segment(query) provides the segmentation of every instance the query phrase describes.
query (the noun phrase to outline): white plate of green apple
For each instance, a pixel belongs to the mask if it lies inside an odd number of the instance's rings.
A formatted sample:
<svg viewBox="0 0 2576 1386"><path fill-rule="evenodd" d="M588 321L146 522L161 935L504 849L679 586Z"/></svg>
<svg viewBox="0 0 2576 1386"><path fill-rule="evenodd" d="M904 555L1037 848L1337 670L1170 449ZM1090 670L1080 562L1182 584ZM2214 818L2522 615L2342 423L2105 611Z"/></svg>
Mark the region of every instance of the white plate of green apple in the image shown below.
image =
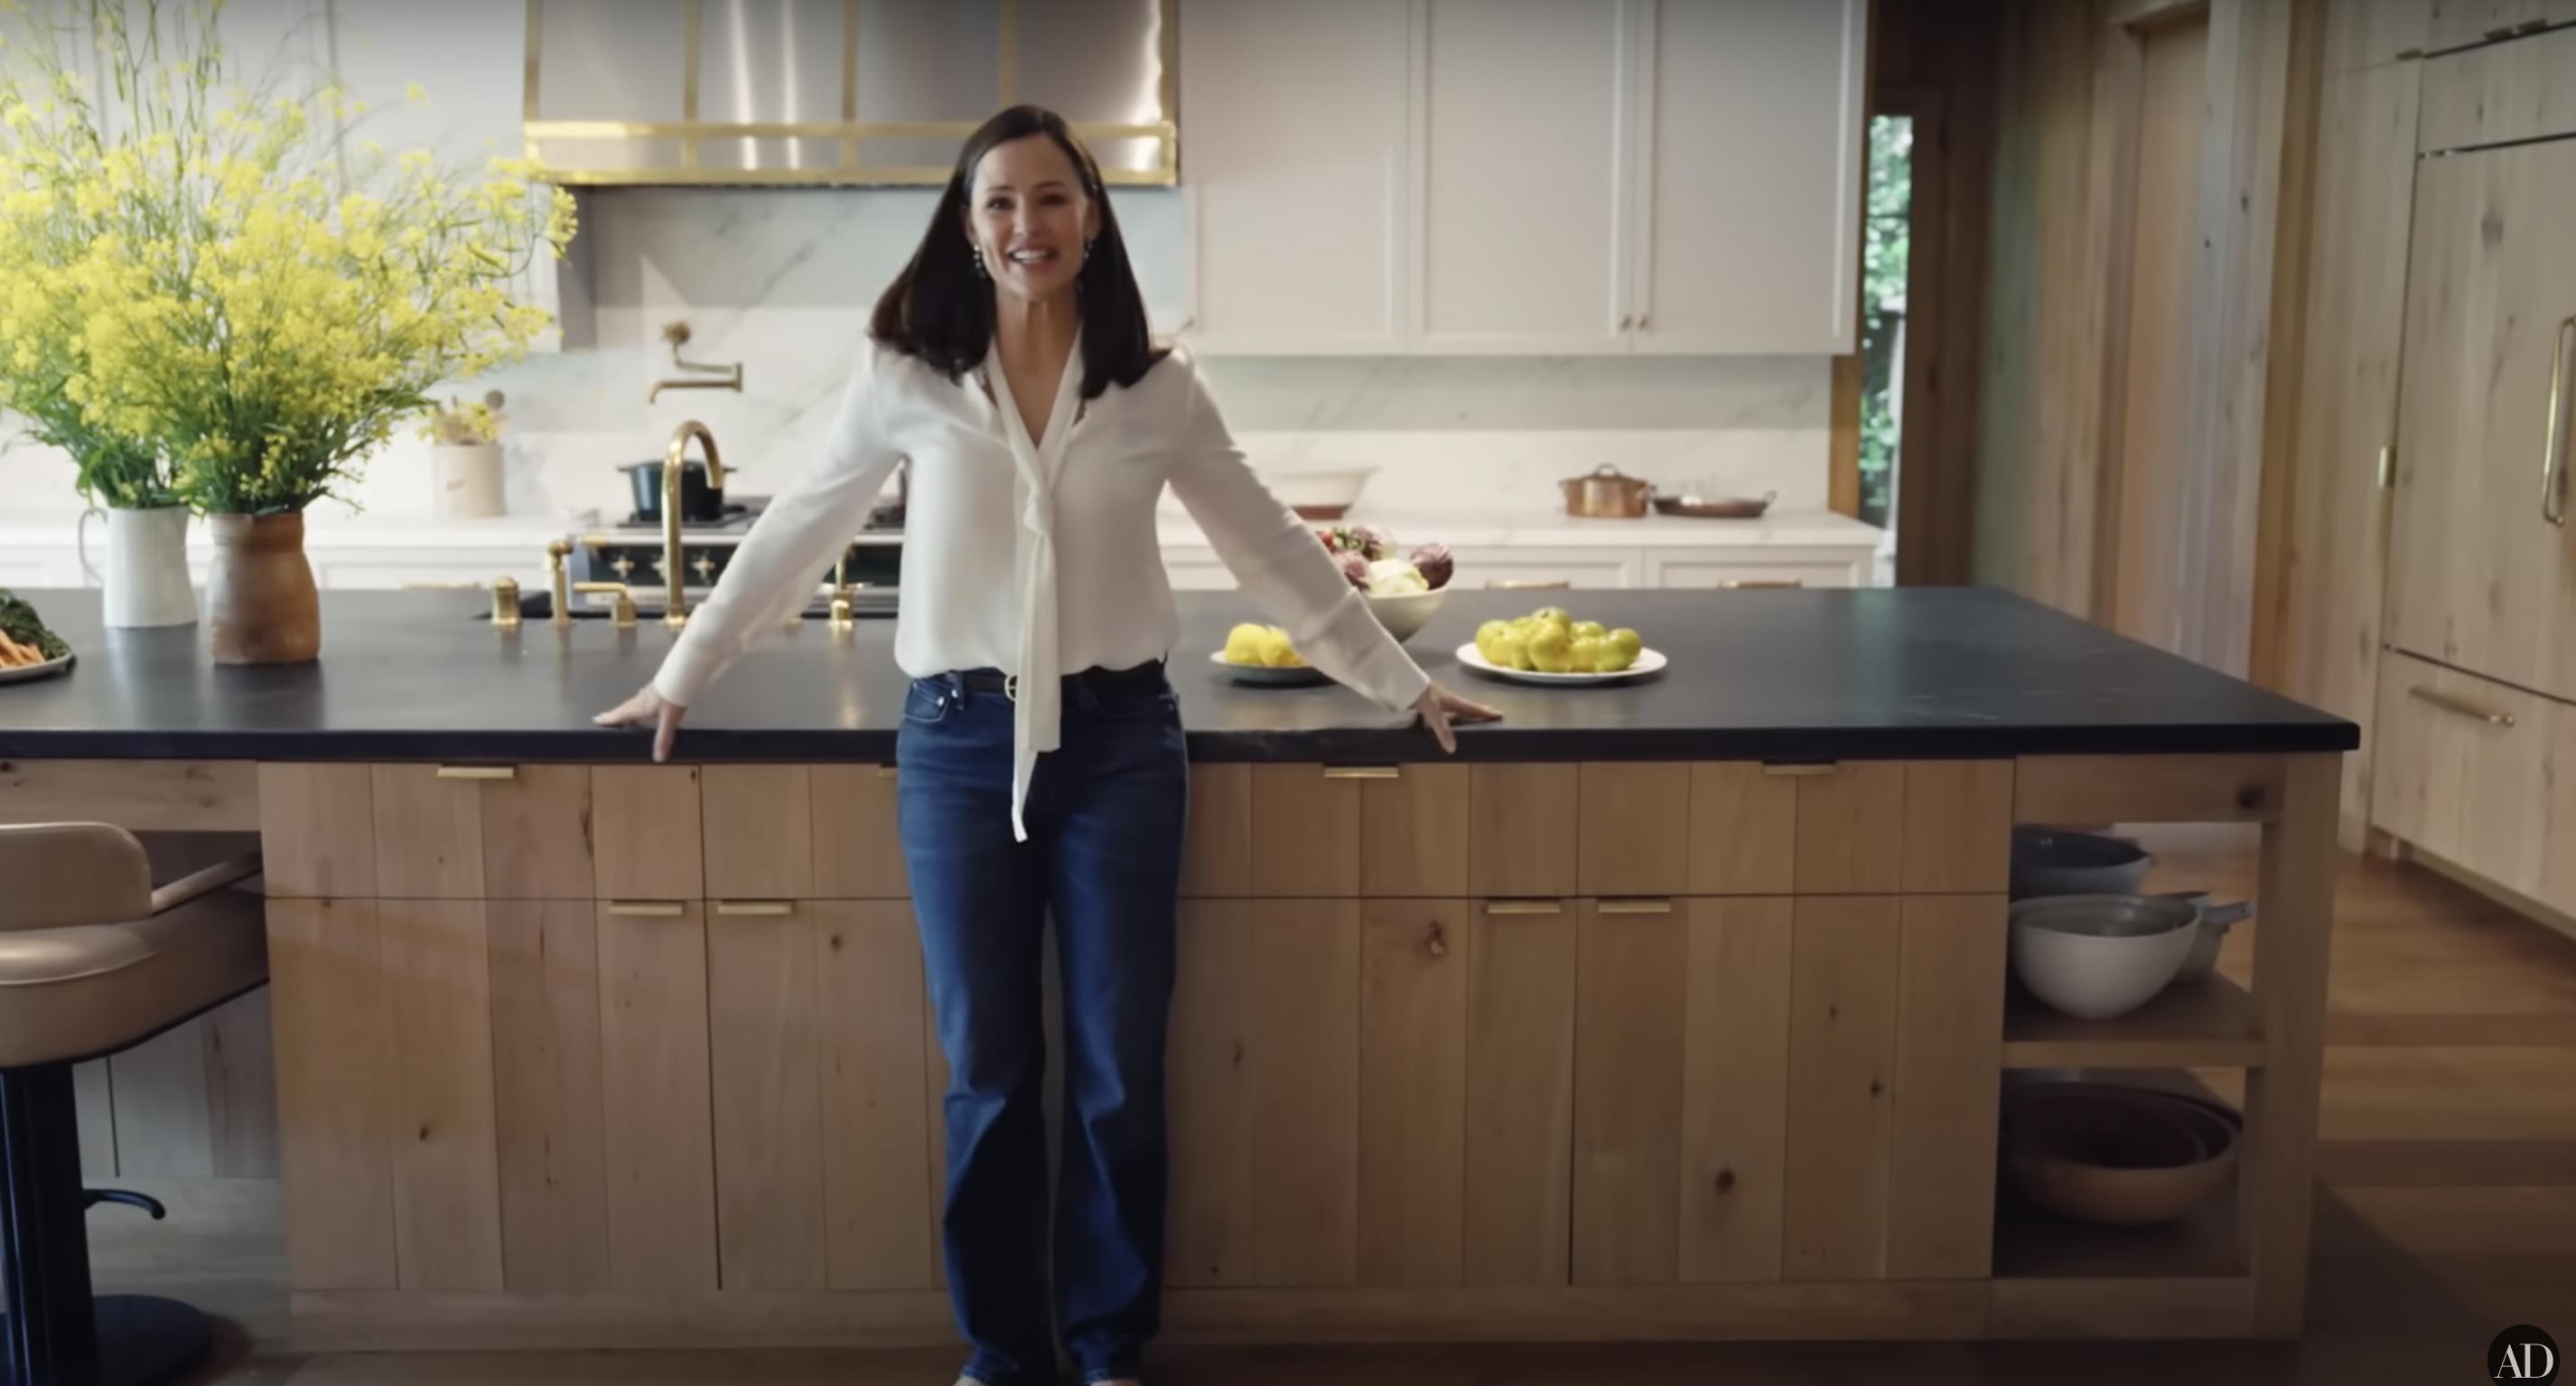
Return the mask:
<svg viewBox="0 0 2576 1386"><path fill-rule="evenodd" d="M1639 634L1631 628L1605 629L1600 623L1575 619L1563 609L1550 607L1513 620L1488 621L1479 628L1475 639L1454 652L1461 665L1490 677L1542 685L1587 685L1619 682L1656 674L1669 662L1661 652L1645 647Z"/></svg>

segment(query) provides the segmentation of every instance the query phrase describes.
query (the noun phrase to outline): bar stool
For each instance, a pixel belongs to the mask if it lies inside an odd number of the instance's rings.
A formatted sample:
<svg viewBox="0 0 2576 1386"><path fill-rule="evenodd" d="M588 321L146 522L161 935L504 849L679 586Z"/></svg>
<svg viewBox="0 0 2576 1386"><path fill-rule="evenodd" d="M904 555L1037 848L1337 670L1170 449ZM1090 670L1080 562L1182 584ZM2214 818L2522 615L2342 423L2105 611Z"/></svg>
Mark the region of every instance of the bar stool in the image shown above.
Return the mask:
<svg viewBox="0 0 2576 1386"><path fill-rule="evenodd" d="M206 1319L194 1306L155 1296L93 1296L85 1226L85 1209L102 1201L132 1204L160 1219L165 1210L147 1195L83 1188L71 1065L125 1050L265 983L267 963L262 896L237 887L261 869L255 852L154 889L145 849L128 831L101 822L0 826L0 1078L0 1264L7 1278L1 1379L19 1386L148 1386L174 1379L205 1351L210 1337Z"/></svg>

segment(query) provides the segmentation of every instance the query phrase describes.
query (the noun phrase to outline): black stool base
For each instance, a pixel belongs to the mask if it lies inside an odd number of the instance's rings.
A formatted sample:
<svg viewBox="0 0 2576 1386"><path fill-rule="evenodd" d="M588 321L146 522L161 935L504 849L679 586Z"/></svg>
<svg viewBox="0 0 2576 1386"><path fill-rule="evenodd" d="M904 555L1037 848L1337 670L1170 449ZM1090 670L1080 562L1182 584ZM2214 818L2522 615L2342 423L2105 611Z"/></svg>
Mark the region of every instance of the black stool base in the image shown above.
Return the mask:
<svg viewBox="0 0 2576 1386"><path fill-rule="evenodd" d="M94 1299L99 1362L94 1376L59 1375L24 1381L10 1380L7 1386L156 1386L177 1379L207 1351L211 1337L208 1321L200 1311L185 1303L155 1296L111 1295ZM6 1337L5 1320L0 1320L0 1337Z"/></svg>

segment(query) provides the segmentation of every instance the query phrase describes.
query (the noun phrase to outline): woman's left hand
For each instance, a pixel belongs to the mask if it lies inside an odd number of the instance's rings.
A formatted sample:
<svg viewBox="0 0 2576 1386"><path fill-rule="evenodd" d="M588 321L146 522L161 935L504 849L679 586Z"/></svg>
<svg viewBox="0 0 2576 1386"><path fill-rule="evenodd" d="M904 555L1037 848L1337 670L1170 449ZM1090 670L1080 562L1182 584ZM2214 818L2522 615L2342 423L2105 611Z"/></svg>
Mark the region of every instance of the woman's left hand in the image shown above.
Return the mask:
<svg viewBox="0 0 2576 1386"><path fill-rule="evenodd" d="M1431 730L1445 753L1455 754L1456 744L1453 724L1501 720L1502 713L1497 709L1480 704L1448 691L1435 682L1427 686L1414 705L1423 723Z"/></svg>

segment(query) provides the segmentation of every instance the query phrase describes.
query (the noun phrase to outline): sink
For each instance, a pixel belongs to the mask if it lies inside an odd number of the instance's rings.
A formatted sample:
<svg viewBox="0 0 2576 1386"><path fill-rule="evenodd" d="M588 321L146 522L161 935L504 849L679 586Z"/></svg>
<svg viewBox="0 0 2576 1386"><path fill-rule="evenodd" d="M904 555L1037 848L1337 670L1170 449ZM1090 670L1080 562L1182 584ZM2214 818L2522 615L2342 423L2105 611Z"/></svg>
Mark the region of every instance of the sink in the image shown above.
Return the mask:
<svg viewBox="0 0 2576 1386"><path fill-rule="evenodd" d="M889 588L865 588L854 595L853 616L858 619L892 618L896 613L895 592ZM518 602L522 622L550 622L554 608L550 592L523 593ZM658 624L662 618L661 592L637 595L637 624ZM594 606L576 601L569 614L574 622L609 622L613 614L609 606ZM829 598L819 595L798 613L806 620L827 620L831 614ZM489 621L492 615L488 602L475 612L473 619Z"/></svg>

